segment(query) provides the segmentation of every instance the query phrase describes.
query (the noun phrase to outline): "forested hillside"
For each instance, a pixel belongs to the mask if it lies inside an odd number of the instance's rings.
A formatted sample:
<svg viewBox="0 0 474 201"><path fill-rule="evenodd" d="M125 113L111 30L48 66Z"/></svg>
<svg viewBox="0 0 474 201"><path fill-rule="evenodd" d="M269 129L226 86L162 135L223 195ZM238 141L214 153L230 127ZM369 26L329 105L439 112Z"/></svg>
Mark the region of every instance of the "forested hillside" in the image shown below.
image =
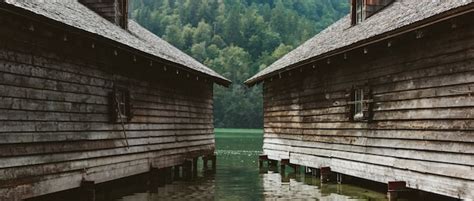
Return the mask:
<svg viewBox="0 0 474 201"><path fill-rule="evenodd" d="M349 10L347 0L131 0L130 13L133 19L156 34L211 68L232 80L234 84L228 89L217 87L215 91L215 127L223 127L256 128L263 126L261 87L256 87L249 89L242 84L245 80L270 64L346 14Z"/></svg>

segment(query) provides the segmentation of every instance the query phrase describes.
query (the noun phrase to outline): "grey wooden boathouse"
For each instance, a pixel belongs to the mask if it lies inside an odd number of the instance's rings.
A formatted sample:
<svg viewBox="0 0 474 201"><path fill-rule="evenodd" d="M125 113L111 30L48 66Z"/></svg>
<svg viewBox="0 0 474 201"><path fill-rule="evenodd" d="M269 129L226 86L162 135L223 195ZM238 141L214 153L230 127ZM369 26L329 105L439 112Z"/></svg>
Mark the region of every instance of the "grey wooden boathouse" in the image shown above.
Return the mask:
<svg viewBox="0 0 474 201"><path fill-rule="evenodd" d="M127 0L27 0L1 0L0 6L0 200L19 200L79 187L85 182L101 183L146 172L153 168L161 168L182 164L185 159L213 154L215 149L213 129L213 83L228 86L231 82L127 18Z"/></svg>
<svg viewBox="0 0 474 201"><path fill-rule="evenodd" d="M383 183L392 183L404 184L409 188L467 200L474 200L474 3L470 0L455 0L451 1L435 0L353 0L350 13L248 80L246 84L250 86L262 83L264 100L264 157L309 167L329 169L333 172Z"/></svg>

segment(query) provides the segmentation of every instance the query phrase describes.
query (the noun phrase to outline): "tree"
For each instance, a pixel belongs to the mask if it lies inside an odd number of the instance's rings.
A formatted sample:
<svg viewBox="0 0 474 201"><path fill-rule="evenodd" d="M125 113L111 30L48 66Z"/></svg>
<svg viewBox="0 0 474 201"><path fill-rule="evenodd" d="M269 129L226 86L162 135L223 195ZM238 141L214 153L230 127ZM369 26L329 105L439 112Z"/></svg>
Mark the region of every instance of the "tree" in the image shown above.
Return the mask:
<svg viewBox="0 0 474 201"><path fill-rule="evenodd" d="M165 34L163 37L163 39L167 41L177 47L177 48L184 49L185 42L184 41L181 32L180 27L176 25L171 25L166 28Z"/></svg>
<svg viewBox="0 0 474 201"><path fill-rule="evenodd" d="M191 49L191 53L196 59L200 61L204 61L207 57L206 44L206 42L203 42L194 44L193 45Z"/></svg>
<svg viewBox="0 0 474 201"><path fill-rule="evenodd" d="M212 29L210 25L203 21L200 21L196 29L194 31L193 38L193 42L194 44L203 42L208 43L210 43L212 35Z"/></svg>
<svg viewBox="0 0 474 201"><path fill-rule="evenodd" d="M275 60L280 58L282 57L292 50L294 48L290 45L280 44L281 45L277 47L279 48L276 48L272 54L272 56Z"/></svg>
<svg viewBox="0 0 474 201"><path fill-rule="evenodd" d="M241 32L240 19L239 8L236 6L230 8L229 14L225 20L224 29L224 37L227 43L230 44L235 44L235 45L239 44L242 39Z"/></svg>
<svg viewBox="0 0 474 201"><path fill-rule="evenodd" d="M335 21L348 13L349 5L347 0L138 0L130 2L130 13L132 18L151 31L211 68L227 77L233 81L233 85L228 89L216 86L214 104L215 112L215 127L262 127L263 120L261 87L247 88L241 83L258 71L267 67L293 49Z"/></svg>

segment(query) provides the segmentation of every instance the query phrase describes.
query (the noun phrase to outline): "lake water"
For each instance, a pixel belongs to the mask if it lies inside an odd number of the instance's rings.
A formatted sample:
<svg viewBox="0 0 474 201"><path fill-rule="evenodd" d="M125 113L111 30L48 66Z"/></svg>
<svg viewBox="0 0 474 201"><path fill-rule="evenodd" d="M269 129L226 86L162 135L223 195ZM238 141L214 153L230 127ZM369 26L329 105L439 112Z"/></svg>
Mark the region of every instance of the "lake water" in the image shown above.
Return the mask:
<svg viewBox="0 0 474 201"><path fill-rule="evenodd" d="M107 184L97 185L96 201L150 201L173 200L216 200L233 201L286 200L311 200L344 201L348 200L355 201L379 201L387 200L384 191L386 187L377 190L372 190L358 186L344 184L340 185L334 183L322 185L318 178L303 174L295 174L290 167L286 168L286 173L282 174L265 169L258 169L258 157L262 150L263 130L225 129L216 129L217 163L217 169L215 174L205 174L199 171L196 179L189 181L178 180L157 189L155 188L150 191L147 182L148 174L120 180ZM79 201L78 192L71 191L34 199L36 201ZM202 166L202 160L198 165Z"/></svg>
<svg viewBox="0 0 474 201"><path fill-rule="evenodd" d="M261 130L219 129L216 132L217 160L217 170L215 175L211 176L204 176L200 172L200 177L196 180L187 182L181 181L176 181L158 189L158 193L140 192L136 192L114 200L119 201L147 201L170 200L227 200L231 201L238 200L335 200L341 201L348 200L386 200L384 193L362 188L357 186L330 184L321 185L318 179L302 174L296 175L290 173L292 168L287 168L287 172L284 177L279 173L274 173L270 171L260 172L258 166L258 156L261 152L263 140Z"/></svg>

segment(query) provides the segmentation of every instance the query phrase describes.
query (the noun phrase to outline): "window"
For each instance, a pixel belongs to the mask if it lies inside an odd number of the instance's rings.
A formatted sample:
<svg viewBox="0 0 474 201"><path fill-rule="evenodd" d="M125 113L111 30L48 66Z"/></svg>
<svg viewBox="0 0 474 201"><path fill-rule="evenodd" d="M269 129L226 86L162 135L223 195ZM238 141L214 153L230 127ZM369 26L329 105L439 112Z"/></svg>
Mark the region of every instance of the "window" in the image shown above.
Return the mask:
<svg viewBox="0 0 474 201"><path fill-rule="evenodd" d="M364 85L364 86L357 87L353 87L349 95L350 97L350 101L348 102L349 108L349 113L348 111L349 117L352 121L370 121L372 118L372 106L373 104L372 93L369 86L368 85Z"/></svg>
<svg viewBox="0 0 474 201"><path fill-rule="evenodd" d="M355 89L354 94L354 119L362 119L363 117L364 98L364 90L362 89Z"/></svg>
<svg viewBox="0 0 474 201"><path fill-rule="evenodd" d="M356 9L355 14L355 24L361 23L364 18L364 6L363 1L365 0L356 0L355 2L356 6L355 4Z"/></svg>
<svg viewBox="0 0 474 201"><path fill-rule="evenodd" d="M129 122L132 118L131 101L130 93L127 89L120 87L116 87L110 96L111 114L111 121L114 123L124 123Z"/></svg>
<svg viewBox="0 0 474 201"><path fill-rule="evenodd" d="M351 17L352 25L355 25L363 21L365 16L365 6L364 1L366 0L352 0Z"/></svg>
<svg viewBox="0 0 474 201"><path fill-rule="evenodd" d="M124 29L128 29L128 0L124 0L120 1L117 1L118 5L115 6L119 7L119 11L117 15L119 19L118 20L118 25L122 27Z"/></svg>
<svg viewBox="0 0 474 201"><path fill-rule="evenodd" d="M351 20L352 25L355 25L360 23L374 14L383 9L393 2L395 1L393 0L351 0Z"/></svg>

